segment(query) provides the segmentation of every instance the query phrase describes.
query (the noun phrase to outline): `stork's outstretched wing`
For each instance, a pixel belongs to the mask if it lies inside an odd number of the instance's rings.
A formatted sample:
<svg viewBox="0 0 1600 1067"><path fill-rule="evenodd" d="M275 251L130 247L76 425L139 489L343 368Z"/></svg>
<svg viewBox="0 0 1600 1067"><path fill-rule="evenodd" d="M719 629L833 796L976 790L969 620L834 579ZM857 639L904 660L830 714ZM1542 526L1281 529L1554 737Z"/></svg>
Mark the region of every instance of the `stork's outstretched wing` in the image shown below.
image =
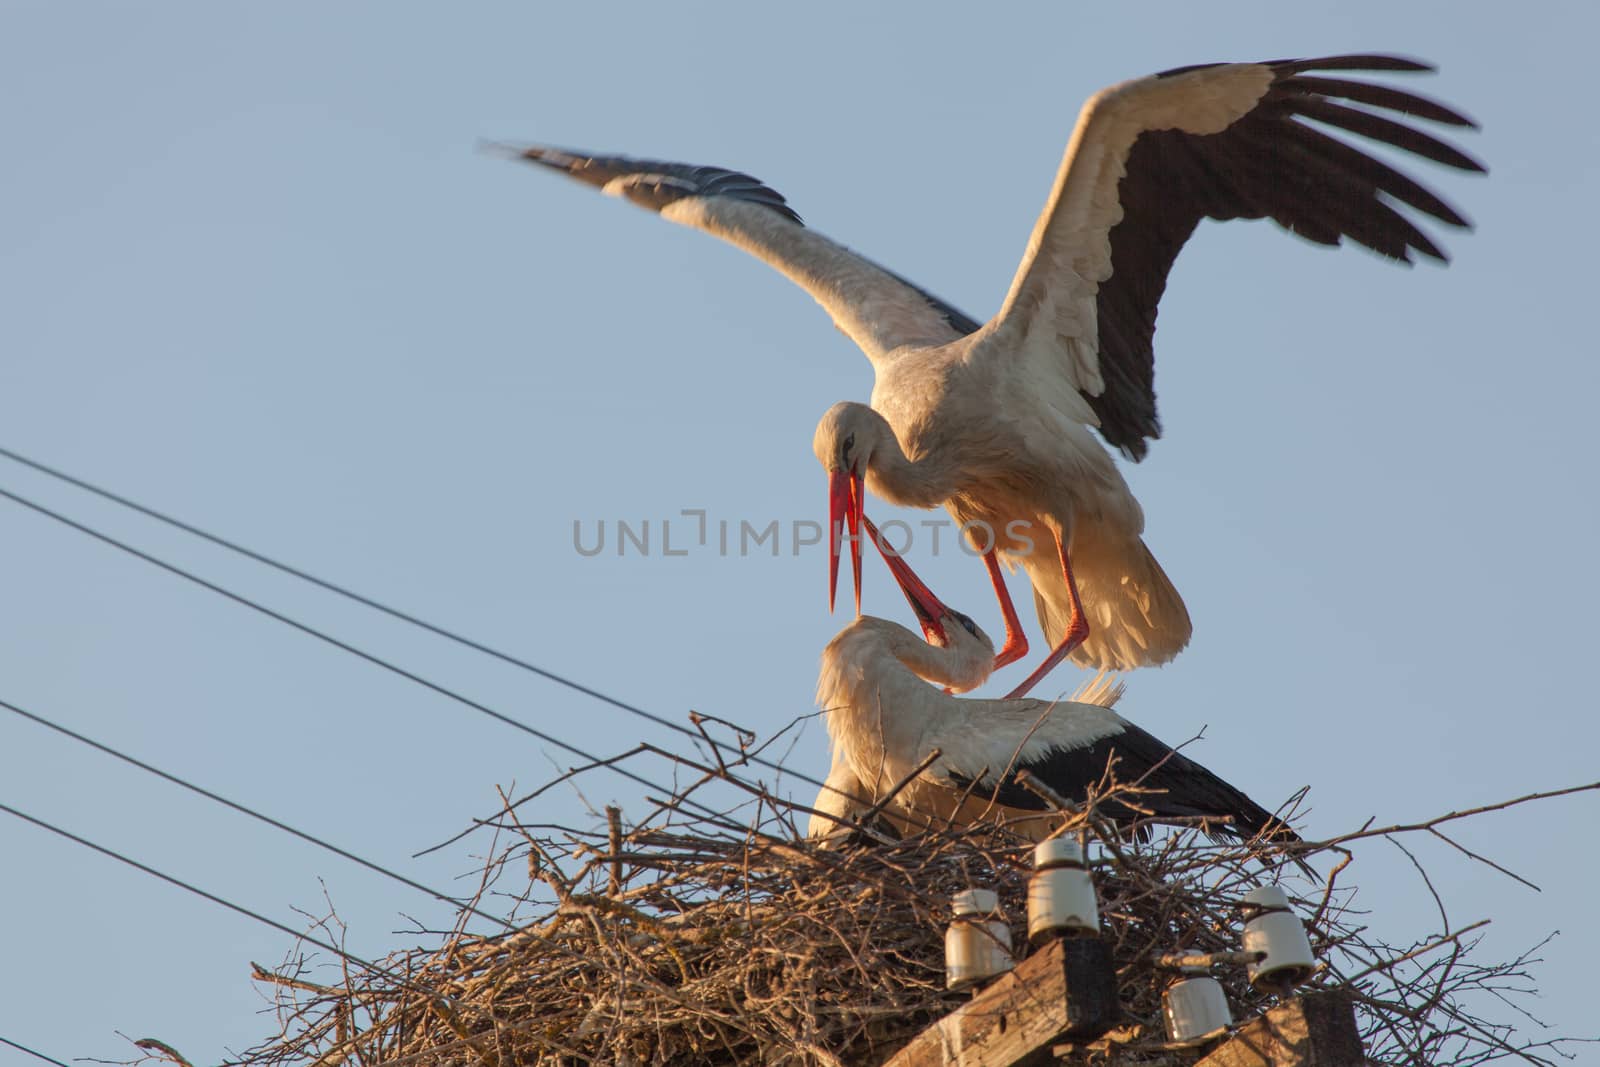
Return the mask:
<svg viewBox="0 0 1600 1067"><path fill-rule="evenodd" d="M903 344L941 345L977 330L978 324L954 308L897 275L807 227L781 194L749 175L717 167L586 154L575 151L537 146L507 150L515 156L562 172L656 212L669 220L710 232L766 261L810 293L873 361Z"/></svg>
<svg viewBox="0 0 1600 1067"><path fill-rule="evenodd" d="M1350 55L1319 59L1188 67L1110 87L1091 98L1082 110L1051 192L1001 311L973 344L996 359L1024 359L1031 374L1065 374L1093 405L1106 439L1136 461L1160 432L1153 387L1153 337L1157 307L1173 261L1201 219L1268 218L1314 242L1336 246L1346 237L1387 257L1409 262L1413 252L1442 261L1446 256L1414 220L1418 214L1458 228L1470 225L1458 212L1411 178L1305 120L1344 131L1460 170L1483 171L1482 165L1440 139L1381 113L1385 111L1452 126L1473 127L1473 121L1440 104L1387 85L1314 75L1308 72L1429 71L1427 64L1392 56Z"/></svg>

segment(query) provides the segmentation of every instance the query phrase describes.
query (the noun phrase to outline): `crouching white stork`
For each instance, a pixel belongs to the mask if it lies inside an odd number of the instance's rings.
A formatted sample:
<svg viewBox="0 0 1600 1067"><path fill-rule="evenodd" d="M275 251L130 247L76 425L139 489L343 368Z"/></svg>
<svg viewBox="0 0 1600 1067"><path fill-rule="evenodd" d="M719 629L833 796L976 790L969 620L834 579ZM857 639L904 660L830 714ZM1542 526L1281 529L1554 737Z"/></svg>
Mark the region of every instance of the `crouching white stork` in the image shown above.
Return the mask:
<svg viewBox="0 0 1600 1067"><path fill-rule="evenodd" d="M842 518L853 529L862 508L861 482L894 504L945 508L974 533L1002 608L1007 636L997 666L1025 655L1027 643L998 566L998 555L1026 569L1051 655L1010 695L1021 696L1062 658L1108 671L1164 663L1186 645L1192 628L1183 601L1142 541L1144 514L1092 429L1135 462L1160 433L1153 384L1153 338L1157 307L1175 258L1201 219L1269 218L1310 241L1333 246L1347 238L1395 260L1446 256L1417 223L1424 216L1455 228L1469 225L1458 212L1418 182L1331 133L1341 131L1463 171L1484 169L1459 150L1395 116L1459 127L1474 123L1447 107L1393 86L1343 77L1347 73L1430 71L1415 60L1380 55L1346 55L1319 59L1193 66L1126 82L1095 94L1084 106L1001 310L984 325L912 283L806 227L781 194L746 174L723 169L532 146L516 154L725 240L767 261L809 292L868 356L877 375L870 405L842 404L818 428L816 450L832 479L834 545Z"/></svg>
<svg viewBox="0 0 1600 1067"><path fill-rule="evenodd" d="M1121 690L1101 680L1071 701L961 699L939 689L963 692L983 683L993 668L993 644L968 616L943 605L900 558L884 554L920 620L926 641L899 624L870 616L859 617L833 639L823 653L817 696L833 748L833 765L807 829L810 837L833 840L842 835L836 815L854 819L882 804L881 817L899 833L945 822L999 821L1028 836L1044 838L1060 823L1042 799L1016 782L1017 771L1026 769L1067 800L1082 801L1115 759L1115 779L1157 791L1138 797L1146 815L1109 799L1100 810L1118 823L1140 818L1189 822L1203 819L1208 830L1246 838L1261 833L1286 841L1299 837L1239 790L1111 710ZM917 771L935 749L939 756Z"/></svg>

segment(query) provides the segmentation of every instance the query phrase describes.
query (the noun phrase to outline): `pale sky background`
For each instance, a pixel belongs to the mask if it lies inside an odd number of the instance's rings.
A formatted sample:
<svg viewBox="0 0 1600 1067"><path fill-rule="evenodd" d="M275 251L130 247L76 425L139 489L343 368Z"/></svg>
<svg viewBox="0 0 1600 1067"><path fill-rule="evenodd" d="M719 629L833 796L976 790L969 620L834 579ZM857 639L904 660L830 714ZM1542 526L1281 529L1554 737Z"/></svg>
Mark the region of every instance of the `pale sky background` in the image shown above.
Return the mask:
<svg viewBox="0 0 1600 1067"><path fill-rule="evenodd" d="M1191 754L1269 807L1309 783L1308 835L1324 836L1600 778L1592 688L1597 581L1594 404L1600 373L1590 332L1600 157L1592 121L1594 7L1354 3L1334 5L751 5L0 4L0 443L675 718L694 707L769 732L810 709L818 650L845 619L825 614L821 547L778 558L580 558L572 548L572 520L661 519L696 506L734 522L825 518L825 479L808 447L816 419L835 400L867 398L871 368L806 295L744 254L572 183L475 152L478 138L535 141L743 168L776 186L811 223L984 319L999 305L1083 98L1105 84L1181 64L1374 50L1420 55L1443 71L1403 83L1469 111L1485 128L1458 141L1493 169L1486 180L1414 168L1477 221L1475 234L1444 234L1454 265L1404 270L1357 250L1321 251L1263 223L1205 227L1181 257L1160 315L1157 383L1167 435L1128 476L1148 515L1148 539L1191 606L1196 639L1173 665L1132 675L1124 711L1171 742L1208 728ZM406 857L494 807L495 785L543 781L567 756L10 503L0 500L0 696L445 889L475 869L476 840L416 863ZM0 1035L64 1059L132 1053L113 1031L165 1039L204 1065L273 1031L248 965L282 958L281 935L0 814ZM349 949L373 957L412 941L404 914L442 926L447 909L16 718L0 713L0 799L292 925L328 891L350 928ZM1538 1014L1569 1035L1593 1034L1595 796L1474 820L1460 837L1544 887L1541 895L1417 840L1457 924L1492 917L1483 956L1509 958L1559 928L1538 969ZM0 483L603 755L664 734L583 697L405 629L0 460ZM1349 873L1376 930L1398 941L1432 931L1433 905L1398 849L1374 842ZM981 566L952 551L917 564L945 598L1001 631ZM639 811L639 791L618 777L588 776L587 799ZM885 570L869 559L867 610L904 617ZM821 776L826 743L814 726L795 748L795 767ZM552 794L540 818L586 821L572 792Z"/></svg>

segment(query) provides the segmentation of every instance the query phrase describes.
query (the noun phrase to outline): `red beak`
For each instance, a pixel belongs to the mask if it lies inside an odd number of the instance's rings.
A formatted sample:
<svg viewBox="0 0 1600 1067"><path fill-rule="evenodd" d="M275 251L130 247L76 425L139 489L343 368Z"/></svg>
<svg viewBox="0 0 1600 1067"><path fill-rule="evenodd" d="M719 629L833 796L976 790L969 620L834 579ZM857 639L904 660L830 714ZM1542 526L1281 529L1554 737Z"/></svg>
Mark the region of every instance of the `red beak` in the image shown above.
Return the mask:
<svg viewBox="0 0 1600 1067"><path fill-rule="evenodd" d="M942 646L948 642L941 620L953 613L914 572L900 555L886 551L876 526L863 515L862 520L868 534L889 567L897 583L917 616L926 640Z"/></svg>
<svg viewBox="0 0 1600 1067"><path fill-rule="evenodd" d="M856 616L860 615L861 580L862 574L860 533L864 514L864 479L862 475L843 471L831 471L829 477L830 481L829 554L829 611L833 612L837 584L841 541L848 535L852 564Z"/></svg>

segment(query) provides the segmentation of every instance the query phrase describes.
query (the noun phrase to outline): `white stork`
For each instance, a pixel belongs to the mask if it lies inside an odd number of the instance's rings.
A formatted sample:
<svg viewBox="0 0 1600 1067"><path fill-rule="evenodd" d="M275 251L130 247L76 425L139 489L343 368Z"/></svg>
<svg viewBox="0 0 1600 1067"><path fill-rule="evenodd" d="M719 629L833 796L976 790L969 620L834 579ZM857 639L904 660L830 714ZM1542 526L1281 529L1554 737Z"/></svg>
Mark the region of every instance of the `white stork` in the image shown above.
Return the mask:
<svg viewBox="0 0 1600 1067"><path fill-rule="evenodd" d="M1100 678L1070 701L961 699L935 687L961 693L982 683L992 670L994 645L969 617L942 604L898 556L884 554L921 623L926 641L898 624L870 616L858 617L829 643L823 654L817 694L833 749L833 765L807 829L810 837L836 841L842 834L836 816L855 819L881 804L883 818L899 832L948 819L959 825L982 820L1000 821L1029 836L1046 837L1059 823L1040 798L1015 782L1016 771L1027 769L1065 799L1081 801L1103 777L1112 758L1116 779L1159 791L1138 798L1148 815L1109 800L1101 810L1113 819L1206 820L1208 829L1243 837L1264 832L1282 840L1299 838L1240 791L1111 710L1122 690ZM869 536L878 535L866 519Z"/></svg>
<svg viewBox="0 0 1600 1067"><path fill-rule="evenodd" d="M999 313L984 325L888 270L806 227L780 194L747 174L721 169L532 146L515 153L728 241L767 261L809 292L867 355L877 375L870 405L841 404L826 414L813 443L831 479L830 598L836 578L841 519L854 533L862 510L861 482L896 505L946 508L974 533L1001 605L1007 635L996 666L1026 654L1027 642L1001 575L997 554L1026 569L1051 654L1011 695L1021 696L1066 655L1084 666L1115 670L1166 662L1186 645L1192 628L1182 600L1142 541L1143 512L1091 427L1134 462L1160 432L1153 387L1153 336L1157 306L1174 259L1201 219L1268 218L1313 242L1337 246L1345 237L1392 259L1447 258L1413 216L1466 228L1462 215L1416 181L1326 131L1327 126L1459 169L1485 169L1451 145L1384 112L1461 128L1475 125L1452 109L1392 86L1327 74L1431 71L1418 61L1382 55L1344 55L1324 59L1191 66L1113 86L1094 95L1081 111L1051 192ZM851 537L858 605L860 543Z"/></svg>

